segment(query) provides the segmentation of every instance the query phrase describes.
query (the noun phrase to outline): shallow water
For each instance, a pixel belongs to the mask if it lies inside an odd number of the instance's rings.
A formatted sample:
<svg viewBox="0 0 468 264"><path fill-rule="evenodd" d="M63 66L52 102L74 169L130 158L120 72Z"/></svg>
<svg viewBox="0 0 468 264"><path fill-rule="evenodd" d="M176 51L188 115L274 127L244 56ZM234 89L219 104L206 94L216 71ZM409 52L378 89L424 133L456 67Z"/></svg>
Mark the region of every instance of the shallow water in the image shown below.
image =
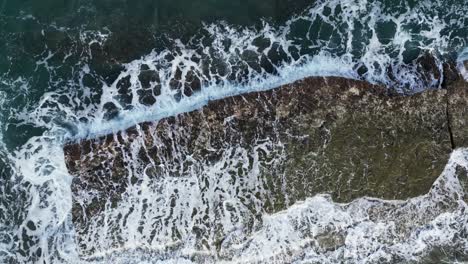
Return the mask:
<svg viewBox="0 0 468 264"><path fill-rule="evenodd" d="M70 219L71 199L71 178L65 167L62 147L65 142L96 136L124 129L141 121L150 121L198 108L210 100L250 91L265 90L309 76L341 76L365 80L385 86L398 92L411 93L430 88L441 88L444 76L440 74L444 63L457 63L461 73L467 75L463 66L468 38L468 6L463 0L441 1L388 1L354 0L332 1L137 1L20 1L2 0L0 4L0 161L0 257L7 262L28 262L41 260L49 263L78 262L73 226ZM344 256L351 262L377 262L380 257L397 256L408 261L417 261L436 246L445 247L454 236L466 236L466 201L458 200L449 213L442 213L409 236L408 242L398 242L388 249L376 238L359 236L369 231L378 236L388 233L388 221L398 226L404 219L360 222L364 208L373 202L382 207L391 202L362 199L348 205L335 204L324 196L317 196L295 205L285 211L265 218L269 223L252 236L250 245L239 249L232 248L227 254L234 259L263 260L277 246L292 254L277 255L277 262L285 261L333 263ZM358 245L351 241L337 253L319 252L307 245L301 233L272 231L293 229L288 220L305 217L316 218L318 222L306 223L309 229L320 228L320 223L327 221L353 234L350 239L362 242ZM137 234L129 234L128 248L135 251L117 251L109 255L112 262L123 263L154 259L178 260L179 256L163 256L146 244L144 252L134 249L140 242ZM454 160L466 167L466 150L461 149L454 152L445 172L441 177L451 179L447 192L435 197L429 195L398 203L414 203L417 210L425 210L423 204L431 204L456 192L458 180L451 171ZM424 54L430 54L434 60L429 69L420 63ZM457 251L466 256L467 244L463 238ZM193 250L187 242L183 259L189 259ZM267 243L264 237L275 233L276 245ZM98 235L89 244L99 244L102 239ZM130 206L129 202L121 204L122 208ZM151 190L144 195L155 195Z"/></svg>

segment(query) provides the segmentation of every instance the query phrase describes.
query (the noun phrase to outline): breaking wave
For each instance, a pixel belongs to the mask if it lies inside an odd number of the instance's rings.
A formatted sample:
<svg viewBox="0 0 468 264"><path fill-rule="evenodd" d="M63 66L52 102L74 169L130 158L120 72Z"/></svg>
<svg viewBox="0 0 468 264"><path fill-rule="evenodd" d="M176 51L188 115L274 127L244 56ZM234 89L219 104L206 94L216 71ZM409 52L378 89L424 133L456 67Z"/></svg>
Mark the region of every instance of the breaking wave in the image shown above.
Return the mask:
<svg viewBox="0 0 468 264"><path fill-rule="evenodd" d="M402 93L414 93L425 89L442 87L447 66L455 63L463 76L467 78L465 65L468 21L466 15L468 6L462 1L422 1L416 4L404 1L345 0L341 1L319 1L281 26L263 22L262 27L239 27L222 23L206 25L188 41L173 39L162 49L156 49L136 60L122 62L106 57L105 47L114 44L108 41L113 32L65 28L54 25L42 25L32 16L17 18L42 28L42 37L62 35L68 44L53 48L47 45L33 55L34 63L29 76L15 73L15 58L9 58L10 68L0 75L1 121L0 188L0 258L7 262L85 263L90 262L134 263L163 261L186 262L205 260L214 262L219 259L215 252L198 252L188 239L180 250L163 254L160 249L165 246L164 230L149 244L138 230L142 218L130 208L151 196L155 207L164 207L169 194L148 188L146 193L131 189L117 210L111 210L108 216L115 216L120 212L127 212L133 227L122 234L127 240L123 248L116 248L80 261L71 217L72 197L70 187L72 179L65 166L63 146L66 142L115 132L144 121L152 121L201 107L209 101L247 92L266 90L310 76L338 76L363 80L382 85ZM224 261L240 259L253 262L335 263L343 259L354 263L400 261L415 262L428 257L435 251L452 251L453 256L468 254L467 181L458 171L468 168L468 149L454 150L443 173L427 195L403 201L387 201L368 198L361 198L349 204L334 203L327 195L318 195L297 203L284 211L262 217L263 224L242 240L233 225L232 244L224 250ZM98 247L108 242L97 225L90 233L89 247ZM190 185L166 178L159 189L179 187L181 194L190 194ZM12 143L20 130L32 131L24 136L26 142ZM181 224L171 227L186 232L188 227ZM232 225L228 216L224 216L225 225ZM103 71L98 65L106 65ZM44 86L40 92L36 86ZM225 185L226 190L233 186Z"/></svg>

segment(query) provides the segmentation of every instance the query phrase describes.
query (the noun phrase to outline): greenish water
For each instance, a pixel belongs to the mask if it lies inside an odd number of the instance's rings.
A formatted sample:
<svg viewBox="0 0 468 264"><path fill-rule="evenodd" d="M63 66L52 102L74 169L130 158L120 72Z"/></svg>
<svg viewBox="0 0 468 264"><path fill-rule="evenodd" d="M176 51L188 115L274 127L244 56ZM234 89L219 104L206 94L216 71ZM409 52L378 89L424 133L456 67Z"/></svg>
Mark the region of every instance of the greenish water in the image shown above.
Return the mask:
<svg viewBox="0 0 468 264"><path fill-rule="evenodd" d="M31 55L40 55L46 45L53 51L74 41L77 33L81 31L93 30L113 33L111 40L110 55L124 62L139 58L154 49L160 50L164 49L167 39L179 38L187 40L191 37L201 28L203 23L212 23L222 21L235 25L250 26L261 26L262 19L275 23L285 22L293 14L301 11L311 5L310 1L279 1L275 0L261 1L189 1L185 0L137 1L59 1L8 1L4 0L1 8L3 45L8 46L12 45L11 50L4 50L3 59L7 59L8 55L13 55L12 50L21 49ZM34 67L34 63L30 65L21 65L25 67ZM61 34L53 31L66 31ZM46 36L42 36L43 29ZM4 62L3 67L8 64Z"/></svg>
<svg viewBox="0 0 468 264"><path fill-rule="evenodd" d="M360 79L379 84L401 93L410 93L443 88L444 76L443 68L455 64L458 54L468 46L468 6L465 0L433 1L399 0L347 0L337 1L279 0L246 0L238 1L216 0L163 0L159 1L89 0L66 1L62 0L26 1L0 0L0 189L0 258L9 263L35 262L60 263L77 259L69 213L71 204L70 183L61 151L64 142L120 130L142 121L150 121L203 105L207 100L255 90L264 90L308 76L339 76Z"/></svg>
<svg viewBox="0 0 468 264"><path fill-rule="evenodd" d="M75 77L76 65L85 62L90 62L92 69L99 77L93 79L113 80L122 68L112 62L126 63L145 55L154 50L160 51L172 47L172 39L181 39L186 42L201 30L204 24L222 21L235 25L261 27L264 20L275 24L284 22L291 16L309 6L310 1L188 1L184 0L170 1L57 1L5 1L1 4L0 15L0 73L2 77L1 90L8 99L3 105L7 126L3 126L5 137L5 143L10 149L19 146L32 136L41 134L43 129L26 124L16 126L22 121L16 120L14 113L8 116L8 112L35 105L45 93L59 89ZM110 35L105 46L94 51L89 45L97 35L102 33ZM36 61L48 56L50 52L56 54L46 65L38 66ZM58 67L60 69L52 70L42 66ZM70 89L79 89L79 87L70 87ZM93 57L92 52L99 53ZM26 80L29 85L23 85Z"/></svg>

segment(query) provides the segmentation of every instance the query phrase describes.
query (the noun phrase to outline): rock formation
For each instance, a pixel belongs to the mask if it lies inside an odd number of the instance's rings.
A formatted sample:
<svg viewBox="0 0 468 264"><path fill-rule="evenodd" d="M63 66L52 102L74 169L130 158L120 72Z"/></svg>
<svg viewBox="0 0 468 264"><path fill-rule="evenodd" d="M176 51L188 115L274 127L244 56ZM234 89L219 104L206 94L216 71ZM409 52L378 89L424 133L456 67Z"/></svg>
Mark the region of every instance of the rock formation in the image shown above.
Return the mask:
<svg viewBox="0 0 468 264"><path fill-rule="evenodd" d="M68 169L74 177L72 188L74 202L72 213L78 237L87 233L90 223L107 208L116 207L129 188L167 179L196 180L198 196L192 199L208 199L212 207L196 214L217 214L217 205L234 197L248 212L244 225L249 227L264 214L280 211L297 201L322 193L330 193L335 201L348 202L358 197L367 196L389 199L404 199L427 193L435 179L440 175L453 148L468 145L468 84L462 81L454 81L446 89L432 90L409 96L391 94L384 88L360 81L334 78L309 78L271 90L246 94L211 102L201 109L149 123L140 124L125 131L99 138L70 143L64 147ZM210 243L201 230L193 230L204 244ZM213 231L214 241L223 241L223 232ZM80 241L85 253L94 252L94 248L86 248L86 241ZM172 207L180 205L177 198L168 198ZM206 223L207 228L216 230L217 223ZM178 197L183 190L175 190L173 197Z"/></svg>

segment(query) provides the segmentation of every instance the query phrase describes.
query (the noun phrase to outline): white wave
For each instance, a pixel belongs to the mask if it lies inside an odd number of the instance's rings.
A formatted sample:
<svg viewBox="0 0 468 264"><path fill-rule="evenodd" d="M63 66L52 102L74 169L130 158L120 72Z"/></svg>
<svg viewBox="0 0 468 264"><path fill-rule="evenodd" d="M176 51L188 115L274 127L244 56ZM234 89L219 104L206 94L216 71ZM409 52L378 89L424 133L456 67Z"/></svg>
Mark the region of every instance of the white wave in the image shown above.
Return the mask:
<svg viewBox="0 0 468 264"><path fill-rule="evenodd" d="M75 69L78 77L44 94L38 103L12 115L25 122L49 129L45 135L33 138L9 157L18 177L32 186L28 190L30 202L25 220L15 232L20 235L23 231L39 240L37 244L28 248L32 252L43 249L38 262L80 262L70 214L72 200L70 187L72 178L68 173L64 160L62 147L65 141L97 136L120 130L144 121L152 121L201 107L209 101L247 92L267 90L309 76L341 76L351 78L363 78L368 81L402 89L407 86L417 91L428 83L422 83L416 66L404 63L404 54L411 47L442 55L453 50L452 40L443 30L460 22L444 19L443 13L461 18L466 14L466 7L450 7L439 1L423 1L413 9L397 14L387 13L379 3L363 0L346 0L342 1L320 1L301 15L293 18L280 28L265 24L261 30L246 28L240 29L223 24L207 25L203 33L214 40L207 47L196 41L183 44L176 40L174 49L155 52L124 65L124 69L112 84L102 83L102 93L97 95L99 100L86 103L95 93L83 80L94 74L87 56ZM467 168L467 149L455 150L445 170L429 194L405 201L386 201L367 198L359 199L349 204L336 204L328 196L319 195L297 203L286 210L272 215L263 215L263 225L251 234L241 234L242 226L229 219L246 211L236 201L233 188L225 182L223 186L230 197L229 202L238 210L231 216L225 215L222 223L231 233L223 253L236 260L279 262L283 261L333 263L344 258L355 263L372 262L395 255L408 260L417 260L434 246L449 246L453 238L467 228L466 203L461 198L466 191L462 189L454 171L456 164ZM127 239L123 247L104 252L93 262L132 263L158 263L156 252L169 240L162 230L155 243L147 244L145 234L139 234L136 229L141 218L135 212L129 222L137 223L134 227L121 226ZM164 199L177 187L183 195L201 196L186 183L168 179L160 184L160 188L168 192L160 194L148 187L142 195L138 195L138 190L130 190L126 201L118 209L109 211L109 215L114 216L119 212L128 212L133 205L148 197L164 198L155 208L167 209ZM343 245L335 250L323 250L317 238L329 228L346 234ZM367 209L374 208L383 210L390 205L400 208L400 216L387 215L377 220L370 220ZM82 32L80 40L86 45L106 43L109 33ZM164 261L174 262L187 261L196 253L192 240L188 238L181 255L173 255ZM97 237L89 242L89 247L105 245L110 241L101 226L95 226L92 232ZM56 85L55 66L48 61L56 54L47 52L37 66L46 68L51 75L51 83ZM191 73L200 80L200 90L192 95L184 95L183 90ZM389 42L378 36L377 25L383 22L391 24L396 28ZM307 38L312 34L323 32L312 28L313 22L319 20L332 32L328 39ZM160 96L153 93L156 103L147 105L140 102L140 91L155 89L160 86ZM149 89L144 88L139 76L143 72L142 65L157 73L158 79L151 80ZM120 95L119 82L129 77L131 102L124 101ZM190 218L179 206L180 222L169 227L180 228L185 235L189 233L185 221ZM117 118L107 119L105 105L113 103L119 112ZM404 225L415 225L414 229L402 239L394 229ZM262 56L266 56L272 66L270 71L256 68L261 61ZM290 35L302 23L309 25L302 36L296 37ZM192 207L204 207L201 201L183 196ZM426 29L419 33L413 33L409 28L413 25L423 25ZM449 212L442 212L438 206L440 201L451 205ZM219 167L206 168L213 182ZM215 261L216 252L202 252L208 261ZM282 60L274 61L270 52L283 53ZM37 230L30 230L27 226L28 220L36 223ZM268 43L265 48L255 44L259 38ZM467 252L467 241L461 241L460 250ZM360 27L364 27L363 36L352 34ZM173 79L180 79L178 88L171 87ZM247 184L257 185L254 173ZM31 88L27 80L18 80L25 84L22 89ZM29 257L16 254L17 259L27 261ZM434 15L441 5L448 9ZM341 10L336 16L325 15L325 9L334 14ZM149 224L143 226L149 233L152 228ZM363 74L358 71L359 67L367 69ZM459 68L466 78L466 68ZM220 74L218 64L226 71ZM437 80L432 80L431 85L437 85ZM462 47L467 39L461 39ZM0 246L0 252L8 249ZM151 252L139 251L139 247ZM90 48L87 55L92 56Z"/></svg>
<svg viewBox="0 0 468 264"><path fill-rule="evenodd" d="M204 204L196 190L185 185L183 180L166 180L160 186L164 188L154 192L147 185L139 186L145 191L139 194L133 193L132 198L106 213L110 229L114 220L121 224L124 246L113 248L108 244L113 238L104 226L94 225L90 230L95 233L85 237L85 241L94 241L88 247L103 246L109 250L100 250L86 261L93 263L135 263L144 262L151 263L184 261L188 262L223 263L335 263L342 261L349 263L371 263L399 261L420 261L433 250L439 248L451 249L464 254L468 254L468 239L462 235L468 230L468 206L465 199L468 175L456 173L458 168L468 169L468 149L458 149L453 152L443 172L426 195L402 201L391 201L364 197L347 204L334 203L328 195L318 195L294 204L284 211L268 215L264 213L260 224L251 232L245 232L243 224L249 214L236 205L236 197L226 198L225 203L230 203L236 210L230 210L231 215L226 215L217 220L229 230L219 252L213 250L205 251L195 250L192 238L187 237L182 245L172 244L170 237L161 240L167 233L158 231L156 236L148 245L145 241L150 230L162 229L170 232L172 226L175 222L170 221L167 226L154 225L150 219L158 219L154 213L168 207L163 202L170 200L168 196L174 194L171 190L178 189L182 197L178 197L181 204L174 207L173 215L186 214L174 227L184 236L189 235L194 222L184 222L185 217L189 218L193 208L203 208L214 201L210 200L214 193L208 194L209 204ZM140 204L144 200L149 201L149 210L142 215ZM127 214L125 222L116 219L119 214ZM219 182L213 188L225 188L226 186ZM137 231L137 227L143 227L143 232ZM167 253L167 247L175 249ZM236 223L231 219L241 219ZM193 260L194 256L198 256L198 260ZM170 217L164 213L160 216Z"/></svg>
<svg viewBox="0 0 468 264"><path fill-rule="evenodd" d="M76 66L74 79L60 83L55 71L60 65L53 66L48 63L55 53L46 52L38 65L47 69L51 75L51 82L60 85L44 95L38 104L18 117L37 126L52 128L58 124L67 126L76 139L97 136L110 132L124 129L139 122L153 120L199 107L208 101L235 94L268 89L309 76L339 76L364 79L372 83L379 83L396 90L417 92L429 87L438 88L441 84L441 78L434 73L425 76L414 57L411 62L406 62L413 53L429 53L435 57L436 70L442 70L443 55L466 45L467 39L459 36L455 37L446 32L449 27L462 26L463 10L468 7L435 2L424 1L412 8L403 4L399 13L390 13L382 3L364 0L347 0L343 1L320 1L300 15L292 18L282 26L275 26L265 23L261 29L235 27L224 23L207 25L197 36L187 43L183 43L179 40L173 40L171 48L149 54L124 65L124 69L113 83L105 83L88 64L92 57L91 45L103 45L112 33L85 31L80 34L80 42L85 48L82 61ZM102 87L93 87L86 83L85 78L94 78ZM387 25L388 36L380 36L382 25ZM149 74L145 82L140 77L145 74ZM420 28L420 32L413 32L413 28ZM52 115L55 122L49 122Z"/></svg>
<svg viewBox="0 0 468 264"><path fill-rule="evenodd" d="M468 81L468 48L466 48L458 55L457 59L457 63L458 69L461 74L466 81Z"/></svg>
<svg viewBox="0 0 468 264"><path fill-rule="evenodd" d="M201 91L178 100L172 96L173 91L167 91L167 93L158 97L159 103L151 107L147 107L134 103L135 107L130 110L125 110L121 112L118 118L110 120L105 120L102 114L91 122L79 125L75 138L95 137L117 132L117 131L128 128L136 124L149 121L156 121L165 117L172 116L185 112L189 112L202 107L211 101L246 93L268 90L274 88L300 80L306 77L317 76L323 77L336 76L351 78L357 77L354 73L352 64L343 60L331 58L325 55L315 56L315 57L301 65L289 65L281 67L278 74L265 79L263 78L256 78L249 80L247 84L235 84L226 82L222 85L213 84L206 87L202 87ZM141 60L128 65L127 66L128 71L138 73L141 65ZM110 94L116 94L111 91L116 87L106 87ZM110 95L108 100L102 100L105 102L113 101Z"/></svg>

